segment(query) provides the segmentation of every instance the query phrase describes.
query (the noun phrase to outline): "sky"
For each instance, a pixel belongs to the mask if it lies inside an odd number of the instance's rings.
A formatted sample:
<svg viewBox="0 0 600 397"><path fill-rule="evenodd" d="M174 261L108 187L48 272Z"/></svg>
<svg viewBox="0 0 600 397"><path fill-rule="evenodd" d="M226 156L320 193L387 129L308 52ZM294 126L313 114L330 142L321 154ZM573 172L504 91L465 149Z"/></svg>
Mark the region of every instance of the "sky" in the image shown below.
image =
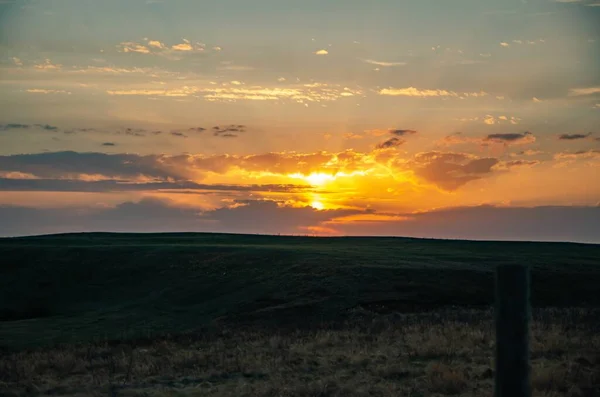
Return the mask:
<svg viewBox="0 0 600 397"><path fill-rule="evenodd" d="M203 0L0 0L0 236L90 231L191 231L311 235L319 236L374 235L464 239L600 242L600 0L373 0Z"/></svg>

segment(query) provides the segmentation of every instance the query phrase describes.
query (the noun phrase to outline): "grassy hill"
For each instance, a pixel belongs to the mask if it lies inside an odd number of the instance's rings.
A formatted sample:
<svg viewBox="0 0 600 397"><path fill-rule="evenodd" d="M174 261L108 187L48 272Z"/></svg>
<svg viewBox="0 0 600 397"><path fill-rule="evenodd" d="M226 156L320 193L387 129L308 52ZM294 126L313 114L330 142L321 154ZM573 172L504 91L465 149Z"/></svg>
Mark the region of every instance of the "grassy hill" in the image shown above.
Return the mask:
<svg viewBox="0 0 600 397"><path fill-rule="evenodd" d="M412 312L447 306L489 306L493 300L493 273L495 266L508 262L532 265L533 306L600 306L600 245L549 243L448 241L396 238L327 238L183 233L167 234L128 234L88 233L5 239L0 239L0 342L6 348L18 348L98 338L119 338L190 330L216 323L273 325L298 327L341 319L350 311L364 306L372 310Z"/></svg>

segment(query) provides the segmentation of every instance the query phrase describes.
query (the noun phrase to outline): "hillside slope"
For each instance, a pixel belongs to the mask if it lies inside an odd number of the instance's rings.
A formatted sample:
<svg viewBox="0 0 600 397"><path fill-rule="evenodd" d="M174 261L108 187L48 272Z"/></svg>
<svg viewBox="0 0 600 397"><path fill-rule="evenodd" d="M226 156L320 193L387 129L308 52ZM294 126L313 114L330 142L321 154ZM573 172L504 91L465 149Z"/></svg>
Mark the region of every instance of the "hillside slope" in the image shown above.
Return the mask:
<svg viewBox="0 0 600 397"><path fill-rule="evenodd" d="M216 322L251 323L300 326L316 322L328 322L344 316L350 310L360 306L378 310L418 311L446 305L483 306L493 303L493 271L496 265L506 263L530 264L533 270L533 302L535 306L600 306L600 245L544 243L480 242L429 240L395 238L327 238L210 234L123 234L89 233L6 239L0 239L0 338L6 346L17 348L49 343L189 330Z"/></svg>

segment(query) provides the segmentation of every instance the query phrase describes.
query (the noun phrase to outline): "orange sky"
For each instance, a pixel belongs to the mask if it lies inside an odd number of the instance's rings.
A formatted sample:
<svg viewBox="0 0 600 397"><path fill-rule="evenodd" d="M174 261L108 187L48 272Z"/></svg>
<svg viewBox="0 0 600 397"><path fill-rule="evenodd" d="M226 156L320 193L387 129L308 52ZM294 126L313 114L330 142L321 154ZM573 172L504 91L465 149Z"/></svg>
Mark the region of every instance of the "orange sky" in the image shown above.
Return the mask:
<svg viewBox="0 0 600 397"><path fill-rule="evenodd" d="M384 234L435 237L600 241L600 231L592 220L600 215L600 33L595 22L600 15L597 1L458 1L452 5L429 1L382 2L368 7L358 0L289 4L285 2L227 0L203 3L133 0L126 2L57 2L30 0L0 0L0 213L5 219L0 235L93 230L182 230L336 235L353 234ZM506 225L488 231L479 220Z"/></svg>

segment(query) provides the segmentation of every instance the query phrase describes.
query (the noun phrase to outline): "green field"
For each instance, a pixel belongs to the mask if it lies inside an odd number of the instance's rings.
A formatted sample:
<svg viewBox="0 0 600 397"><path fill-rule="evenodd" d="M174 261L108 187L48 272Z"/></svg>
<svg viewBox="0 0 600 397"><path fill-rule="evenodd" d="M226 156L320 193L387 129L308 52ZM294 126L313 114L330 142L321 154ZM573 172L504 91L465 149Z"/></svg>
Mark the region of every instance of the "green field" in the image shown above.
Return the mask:
<svg viewBox="0 0 600 397"><path fill-rule="evenodd" d="M0 239L0 342L6 350L68 342L148 336L183 332L217 324L275 326L280 329L316 326L344 319L350 311L361 308L379 312L419 312L448 306L487 307L493 302L493 272L496 265L508 263L532 265L532 300L535 307L562 306L583 306L600 307L600 245L549 243L448 241L398 238L329 238L210 234L123 234L89 233Z"/></svg>

